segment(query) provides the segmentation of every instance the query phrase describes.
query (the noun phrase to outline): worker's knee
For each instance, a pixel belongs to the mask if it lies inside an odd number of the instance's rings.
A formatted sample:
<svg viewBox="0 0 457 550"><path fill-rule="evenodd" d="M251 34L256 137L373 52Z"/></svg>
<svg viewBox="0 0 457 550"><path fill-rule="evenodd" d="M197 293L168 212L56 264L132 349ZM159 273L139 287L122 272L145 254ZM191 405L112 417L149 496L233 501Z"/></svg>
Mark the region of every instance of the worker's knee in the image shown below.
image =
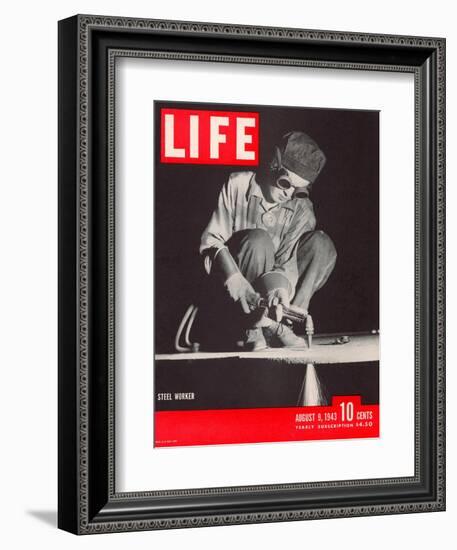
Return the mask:
<svg viewBox="0 0 457 550"><path fill-rule="evenodd" d="M249 229L236 232L231 238L229 242L229 248L234 248L241 251L249 251L253 254L274 254L274 245L270 236L265 230L256 228L257 229Z"/></svg>
<svg viewBox="0 0 457 550"><path fill-rule="evenodd" d="M274 245L271 238L265 230L261 229L247 229L235 232L226 244L244 276L251 282L255 280L263 273L272 269L274 264L275 252Z"/></svg>
<svg viewBox="0 0 457 550"><path fill-rule="evenodd" d="M245 230L245 240L246 244L247 244L255 249L270 249L274 251L274 246L272 240L270 236L266 231L262 229L257 228L255 229Z"/></svg>
<svg viewBox="0 0 457 550"><path fill-rule="evenodd" d="M311 252L326 257L329 263L336 262L337 254L335 246L331 238L322 230L318 230L306 233L301 237L299 245L299 254L306 254Z"/></svg>

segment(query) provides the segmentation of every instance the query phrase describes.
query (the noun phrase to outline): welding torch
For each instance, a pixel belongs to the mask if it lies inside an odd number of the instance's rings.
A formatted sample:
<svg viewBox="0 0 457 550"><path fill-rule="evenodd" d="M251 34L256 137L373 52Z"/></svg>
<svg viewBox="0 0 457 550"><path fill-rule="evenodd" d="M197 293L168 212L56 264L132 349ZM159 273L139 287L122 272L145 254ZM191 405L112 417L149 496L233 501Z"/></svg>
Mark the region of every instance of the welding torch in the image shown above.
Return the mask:
<svg viewBox="0 0 457 550"><path fill-rule="evenodd" d="M297 324L304 327L304 332L307 338L308 347L311 348L312 344L312 339L314 332L314 324L311 315L306 310L294 305L290 305L286 306L280 303L269 306L268 301L264 298L260 298L255 305L255 309L263 310L264 315L278 322L285 320L291 323Z"/></svg>

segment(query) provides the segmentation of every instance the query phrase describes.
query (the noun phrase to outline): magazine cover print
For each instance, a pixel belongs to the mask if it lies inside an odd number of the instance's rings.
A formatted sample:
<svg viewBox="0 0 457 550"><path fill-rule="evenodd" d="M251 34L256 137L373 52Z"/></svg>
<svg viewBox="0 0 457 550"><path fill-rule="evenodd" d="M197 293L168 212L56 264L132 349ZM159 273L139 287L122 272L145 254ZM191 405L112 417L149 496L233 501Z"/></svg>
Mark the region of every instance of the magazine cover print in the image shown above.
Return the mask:
<svg viewBox="0 0 457 550"><path fill-rule="evenodd" d="M379 111L274 106L156 101L154 123L155 278L154 443L155 447L273 442L379 437Z"/></svg>

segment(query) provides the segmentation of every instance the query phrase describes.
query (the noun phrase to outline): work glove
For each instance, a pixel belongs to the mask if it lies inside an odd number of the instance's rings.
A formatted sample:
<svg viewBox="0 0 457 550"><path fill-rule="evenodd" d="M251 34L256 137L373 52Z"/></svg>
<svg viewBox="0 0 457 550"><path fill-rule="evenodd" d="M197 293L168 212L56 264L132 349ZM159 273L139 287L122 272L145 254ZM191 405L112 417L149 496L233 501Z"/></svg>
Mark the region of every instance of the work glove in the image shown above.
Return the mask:
<svg viewBox="0 0 457 550"><path fill-rule="evenodd" d="M280 305L287 307L289 306L290 302L288 290L284 288L275 288L267 292L266 298L269 308Z"/></svg>
<svg viewBox="0 0 457 550"><path fill-rule="evenodd" d="M260 294L256 293L251 285L240 272L236 272L229 277L225 282L225 286L232 300L240 305L244 313L248 314L257 307L260 299Z"/></svg>

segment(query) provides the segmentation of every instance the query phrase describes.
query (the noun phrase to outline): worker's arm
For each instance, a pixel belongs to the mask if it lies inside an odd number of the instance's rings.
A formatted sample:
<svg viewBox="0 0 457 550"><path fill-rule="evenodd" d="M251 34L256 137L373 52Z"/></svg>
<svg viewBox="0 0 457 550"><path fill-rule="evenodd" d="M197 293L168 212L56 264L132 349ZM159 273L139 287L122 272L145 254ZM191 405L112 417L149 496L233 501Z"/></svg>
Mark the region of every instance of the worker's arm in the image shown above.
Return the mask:
<svg viewBox="0 0 457 550"><path fill-rule="evenodd" d="M234 175L231 175L228 181L221 190L218 200L218 204L201 238L200 253L204 258L206 271L215 275L221 280L232 300L240 305L244 313L249 313L259 299L259 295L254 291L251 285L241 273L235 261L225 244L233 234L233 228L236 211L236 195L237 189Z"/></svg>
<svg viewBox="0 0 457 550"><path fill-rule="evenodd" d="M216 208L212 214L208 224L201 237L199 253L203 256L205 268L208 274L211 272L213 261L218 251L223 248L233 233L233 227L236 208L236 189L231 175L228 181L221 190Z"/></svg>

